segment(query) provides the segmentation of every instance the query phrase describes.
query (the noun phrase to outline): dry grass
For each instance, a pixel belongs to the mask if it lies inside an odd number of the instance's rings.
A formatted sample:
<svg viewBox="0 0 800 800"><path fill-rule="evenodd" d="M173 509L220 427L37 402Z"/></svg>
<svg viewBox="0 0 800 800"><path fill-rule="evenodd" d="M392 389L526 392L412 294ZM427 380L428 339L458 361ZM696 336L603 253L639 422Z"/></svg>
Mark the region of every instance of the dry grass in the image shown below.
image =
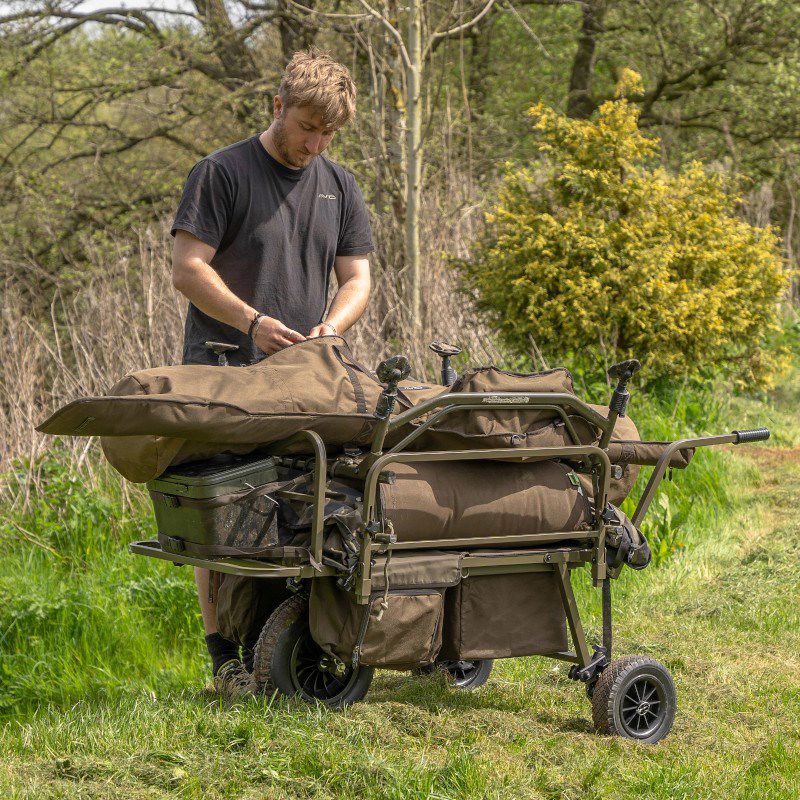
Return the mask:
<svg viewBox="0 0 800 800"><path fill-rule="evenodd" d="M119 242L114 253L96 251L75 277L75 267L64 285L81 286L76 290L58 290L47 312L31 312L31 302L16 283L5 285L0 308L0 331L5 353L0 369L0 470L6 470L13 459L26 466L4 476L5 487L26 505L31 485L37 485L37 465L43 452L53 446L53 439L36 434L33 427L58 407L75 398L102 394L128 371L180 362L186 304L171 283L171 241L165 229L151 229L140 232L132 242ZM375 233L384 254L373 259L374 289L369 309L347 336L356 355L367 364L376 365L383 357L400 352L410 355L416 376L434 378L437 360L424 344L435 338L459 343L470 355L471 360L481 362L503 360L486 326L471 309L468 298L458 292L457 280L447 258L466 255L469 242L474 238L480 215L466 196L453 195L446 208L432 198L423 213L426 265L422 295L426 299L422 343L410 340L411 323L402 287L405 283L404 270L392 268L386 253L392 235L391 226L374 220ZM87 455L95 440L65 439L59 442L69 463L84 471L92 469Z"/></svg>
<svg viewBox="0 0 800 800"><path fill-rule="evenodd" d="M36 433L33 427L59 406L77 397L102 394L127 371L160 364L177 363L182 335L183 305L172 287L168 267L168 254L165 239L144 231L132 247L120 246L115 256L103 264L99 259L86 267L87 277L83 288L67 296L57 292L46 314L25 312L29 306L18 287L8 284L4 289L0 320L0 335L5 344L5 355L0 372L0 467L6 468L13 459L20 459L26 470L5 474L6 487L26 501L32 485L36 485L39 456L52 445L52 439ZM86 456L94 440L66 439L58 443L75 469L92 469Z"/></svg>

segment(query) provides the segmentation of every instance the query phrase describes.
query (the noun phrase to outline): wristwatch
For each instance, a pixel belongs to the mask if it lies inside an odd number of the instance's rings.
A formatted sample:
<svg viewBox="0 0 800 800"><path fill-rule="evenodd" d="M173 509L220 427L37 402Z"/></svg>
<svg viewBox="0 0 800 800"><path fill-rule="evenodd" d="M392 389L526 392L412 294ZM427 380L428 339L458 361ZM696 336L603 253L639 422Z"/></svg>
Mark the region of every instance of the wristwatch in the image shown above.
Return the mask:
<svg viewBox="0 0 800 800"><path fill-rule="evenodd" d="M338 335L338 333L335 326L328 322L324 321L319 324L326 326L332 331L333 335Z"/></svg>

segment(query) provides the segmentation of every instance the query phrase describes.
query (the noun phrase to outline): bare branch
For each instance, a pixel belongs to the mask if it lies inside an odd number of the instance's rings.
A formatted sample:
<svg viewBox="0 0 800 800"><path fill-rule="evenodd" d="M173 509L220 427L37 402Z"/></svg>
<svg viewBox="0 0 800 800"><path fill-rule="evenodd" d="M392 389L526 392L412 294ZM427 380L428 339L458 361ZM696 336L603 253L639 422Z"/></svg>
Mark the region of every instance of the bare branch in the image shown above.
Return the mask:
<svg viewBox="0 0 800 800"><path fill-rule="evenodd" d="M381 14L373 8L364 0L358 0L359 4L366 9L370 16L379 21L382 25L396 41L405 68L410 69L412 64L402 36L399 32L384 15Z"/></svg>
<svg viewBox="0 0 800 800"><path fill-rule="evenodd" d="M353 14L334 12L324 12L301 4L293 0L286 0L289 4L305 12L324 17L328 19L335 19L362 20L374 16L367 12L360 14Z"/></svg>
<svg viewBox="0 0 800 800"><path fill-rule="evenodd" d="M517 5L528 5L551 6L556 6L577 5L581 4L582 0L517 0Z"/></svg>
<svg viewBox="0 0 800 800"><path fill-rule="evenodd" d="M505 0L505 4L519 22L523 28L530 36L545 55L550 59L551 55L538 36L529 25L525 19L521 16L510 0Z"/></svg>
<svg viewBox="0 0 800 800"><path fill-rule="evenodd" d="M435 42L441 39L455 35L470 28L479 22L491 9L497 0L488 0L482 9L471 20L467 22L445 31L437 32L433 33L430 38L428 48Z"/></svg>
<svg viewBox="0 0 800 800"><path fill-rule="evenodd" d="M241 40L245 40L261 27L281 17L281 15L277 12L258 15L251 18L242 23L238 29L238 34Z"/></svg>
<svg viewBox="0 0 800 800"><path fill-rule="evenodd" d="M48 18L76 20L82 24L86 22L97 22L103 24L120 25L141 33L148 31L156 36L160 36L160 29L149 15L140 9L127 9L123 7L115 8L100 9L90 12L78 12L66 10L50 10L42 12L42 19Z"/></svg>

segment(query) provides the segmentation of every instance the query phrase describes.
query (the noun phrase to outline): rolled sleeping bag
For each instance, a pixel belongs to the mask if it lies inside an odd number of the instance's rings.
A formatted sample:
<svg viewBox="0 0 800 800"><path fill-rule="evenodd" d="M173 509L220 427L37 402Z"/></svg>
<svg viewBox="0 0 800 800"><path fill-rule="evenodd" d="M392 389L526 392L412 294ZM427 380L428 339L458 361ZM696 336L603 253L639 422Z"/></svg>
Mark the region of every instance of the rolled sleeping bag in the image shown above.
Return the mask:
<svg viewBox="0 0 800 800"><path fill-rule="evenodd" d="M383 386L371 372L354 359L345 341L339 336L324 336L294 344L247 368L181 364L131 372L113 385L105 396L79 398L58 409L36 427L39 432L56 435L101 436L103 451L110 464L129 480L143 483L158 476L168 467L221 454L246 454L269 445L279 453L282 441L303 430L316 431L329 446L369 445L377 420L374 413ZM397 412L447 389L439 386L418 386L408 383L415 390L410 401L401 383ZM290 452L310 452L309 444L293 443Z"/></svg>
<svg viewBox="0 0 800 800"><path fill-rule="evenodd" d="M502 536L587 530L592 526L590 498L568 465L550 460L527 464L492 461L430 461L410 464L396 463L386 469L395 475L391 482L379 484L380 505L384 518L391 521L399 542Z"/></svg>

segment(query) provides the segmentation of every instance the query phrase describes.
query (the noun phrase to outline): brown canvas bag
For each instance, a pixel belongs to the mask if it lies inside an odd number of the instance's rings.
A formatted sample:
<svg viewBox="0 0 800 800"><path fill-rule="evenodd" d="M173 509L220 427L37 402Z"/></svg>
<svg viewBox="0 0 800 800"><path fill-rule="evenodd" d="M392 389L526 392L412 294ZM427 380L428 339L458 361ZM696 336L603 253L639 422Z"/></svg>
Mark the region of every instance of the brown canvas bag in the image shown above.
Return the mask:
<svg viewBox="0 0 800 800"><path fill-rule="evenodd" d="M139 371L123 377L104 397L81 398L65 405L37 427L39 432L63 435L102 435L103 450L110 463L129 480L144 482L162 473L168 466L200 459L223 452L242 454L289 437L301 430L316 430L329 445L368 444L376 421L373 413L383 387L373 375L353 358L345 341L339 336L324 336L292 345L249 367L181 365Z"/></svg>
<svg viewBox="0 0 800 800"><path fill-rule="evenodd" d="M247 648L253 648L267 619L278 606L291 595L284 579L270 578L263 579L222 573L218 573L220 582L217 597L217 618L219 631L224 638Z"/></svg>
<svg viewBox="0 0 800 800"><path fill-rule="evenodd" d="M279 448L278 443L301 430L316 430L330 446L369 444L375 425L374 411L383 388L371 371L356 361L341 336L324 336L292 345L249 367L183 365L142 370L123 377L104 397L82 398L67 404L38 426L39 432L64 435L100 435L107 460L125 477L135 482L145 482L160 475L167 467L224 453L245 454L267 446ZM451 449L538 446L563 446L571 443L561 420L551 410L488 410L456 411L413 442L416 449ZM565 368L530 374L509 372L490 366L467 370L451 388L423 384L410 380L401 383L396 414L426 399L451 392L573 392L572 377ZM636 461L628 459L623 477L613 486L612 501L621 502L636 478ZM634 445L638 434L628 419L619 421L613 438ZM583 444L597 442L598 431L577 418L574 423ZM393 432L387 443L397 442L414 428L410 425ZM302 441L284 449L297 452L308 448ZM608 413L603 406L594 407L601 413Z"/></svg>
<svg viewBox="0 0 800 800"><path fill-rule="evenodd" d="M390 669L406 669L433 664L437 658L495 658L556 652L567 649L565 614L554 574L550 572L462 577L462 554L428 550L421 554L395 553L388 563L388 594L383 576L386 564L385 557L378 557L373 568L373 590L367 605L356 605L352 595L338 588L333 577L312 581L310 608L311 637L325 650L349 665L357 655L358 663ZM507 551L474 551L481 555L508 555Z"/></svg>
<svg viewBox="0 0 800 800"><path fill-rule="evenodd" d="M545 410L487 409L453 411L416 439L412 445L412 449L429 450L546 446L556 446L568 443L565 432L554 424L557 418L554 412ZM504 371L490 365L465 371L445 393L550 392L574 394L571 374L564 368L529 374Z"/></svg>
<svg viewBox="0 0 800 800"><path fill-rule="evenodd" d="M559 414L549 410L527 409L478 409L453 412L418 437L410 446L416 450L445 450L529 447L566 447L574 444ZM536 373L519 373L504 371L492 365L465 371L446 392L494 393L503 392L525 392L574 394L573 378L567 369L559 368ZM610 460L623 468L621 478L611 478L609 501L618 505L629 494L638 476L640 462L634 458L617 462L615 456L623 450L615 446L617 441L633 442L639 439L638 429L629 417L619 417L616 422L609 449ZM598 443L601 431L577 416L569 414L580 444L589 445ZM587 404L603 417L609 414L608 406ZM591 492L591 480L582 476L582 482L587 492ZM407 432L403 430L390 439L393 444ZM416 397L418 402L430 395Z"/></svg>
<svg viewBox="0 0 800 800"><path fill-rule="evenodd" d="M167 436L201 442L224 442L228 444L266 443L283 439L302 429L314 429L342 443L357 440L369 426L382 385L358 367L342 337L328 336L303 341L282 350L256 364L245 367L225 367L201 365L180 365L139 371L123 377L105 396L78 399L63 407L37 428L42 432L75 435L130 436Z"/></svg>
<svg viewBox="0 0 800 800"><path fill-rule="evenodd" d="M403 669L433 664L441 648L445 587L457 585L460 579L462 554L434 551L419 554L395 552L388 561L385 555L376 557L372 572L373 590L367 605L356 604L353 595L337 587L335 579L325 578L312 581L310 604L310 629L313 638L322 648L349 665L355 659L358 663L386 668Z"/></svg>
<svg viewBox="0 0 800 800"><path fill-rule="evenodd" d="M612 440L609 446L609 456L613 463L654 466L672 443L668 442L644 442L630 439L624 440ZM695 448L684 448L674 452L670 457L669 468L685 469L693 457Z"/></svg>
<svg viewBox="0 0 800 800"><path fill-rule="evenodd" d="M465 576L458 586L447 590L445 604L445 619L440 659L476 659L524 656L559 652L567 649L566 618L555 572L537 572ZM515 551L473 551L476 556L506 556Z"/></svg>

